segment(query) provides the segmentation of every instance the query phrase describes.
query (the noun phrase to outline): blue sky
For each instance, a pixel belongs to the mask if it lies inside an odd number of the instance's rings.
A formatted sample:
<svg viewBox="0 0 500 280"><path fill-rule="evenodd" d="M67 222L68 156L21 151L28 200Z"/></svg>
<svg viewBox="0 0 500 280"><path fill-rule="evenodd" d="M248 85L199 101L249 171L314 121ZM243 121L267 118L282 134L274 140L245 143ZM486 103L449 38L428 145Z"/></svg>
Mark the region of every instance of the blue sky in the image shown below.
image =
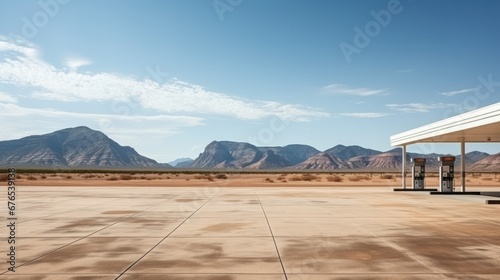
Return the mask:
<svg viewBox="0 0 500 280"><path fill-rule="evenodd" d="M389 139L391 135L500 101L500 22L498 1L444 1L416 0L346 1L222 0L209 1L55 0L24 1L4 0L0 3L0 119L2 126L0 141L83 125L102 131L122 145L132 146L141 154L163 162L186 156L195 158L211 140L243 141L262 146L304 143L323 151L338 144L357 145L379 150L391 150ZM409 151L459 154L459 145L409 146ZM491 153L500 152L497 144L471 145L466 150L477 149Z"/></svg>

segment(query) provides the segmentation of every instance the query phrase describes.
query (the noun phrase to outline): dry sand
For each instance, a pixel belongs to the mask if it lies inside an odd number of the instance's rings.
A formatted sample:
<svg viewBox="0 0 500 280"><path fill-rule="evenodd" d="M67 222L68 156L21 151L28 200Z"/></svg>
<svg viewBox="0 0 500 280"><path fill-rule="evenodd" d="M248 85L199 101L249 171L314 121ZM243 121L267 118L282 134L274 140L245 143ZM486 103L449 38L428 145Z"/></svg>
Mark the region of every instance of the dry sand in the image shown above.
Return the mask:
<svg viewBox="0 0 500 280"><path fill-rule="evenodd" d="M364 173L234 173L228 172L226 173L201 173L197 174L175 173L155 173L151 174L131 173L124 173L120 174L112 173L49 173L45 174L29 173L18 174L17 183L21 185L40 186L166 186L214 186L245 187L308 186L326 186L330 187L351 186L378 186L401 187L401 175L397 173L380 172ZM500 174L494 173L472 173L467 175L467 185L472 187L500 186ZM430 173L426 179L426 187L438 187L437 174ZM455 176L455 186L461 186L460 176ZM407 186L411 186L411 178L407 176Z"/></svg>

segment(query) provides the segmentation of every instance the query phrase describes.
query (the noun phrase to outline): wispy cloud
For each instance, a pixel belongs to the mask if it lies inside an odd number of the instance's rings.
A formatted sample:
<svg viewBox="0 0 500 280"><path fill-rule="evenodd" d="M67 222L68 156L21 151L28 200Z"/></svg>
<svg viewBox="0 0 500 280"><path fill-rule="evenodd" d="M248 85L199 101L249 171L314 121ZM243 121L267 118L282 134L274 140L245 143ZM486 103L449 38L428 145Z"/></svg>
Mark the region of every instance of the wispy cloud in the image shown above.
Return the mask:
<svg viewBox="0 0 500 280"><path fill-rule="evenodd" d="M65 60L65 64L70 70L75 71L79 68L83 66L92 64L93 63L89 60L83 58L71 57L73 58L68 58Z"/></svg>
<svg viewBox="0 0 500 280"><path fill-rule="evenodd" d="M148 135L149 138L154 137L167 137L178 133L186 128L204 125L204 119L199 117L189 116L153 115L124 115L81 113L58 110L47 108L32 108L20 106L16 104L0 102L0 118L4 127L0 132L0 139L5 140L13 139L31 135L46 133L55 130L68 127L85 125L105 133L114 139L124 143L134 143L134 146L140 146L144 135ZM11 122L2 120L12 120L16 120Z"/></svg>
<svg viewBox="0 0 500 280"><path fill-rule="evenodd" d="M388 116L391 114L384 113L366 112L362 112L360 113L341 113L337 115L343 117L364 118L378 118Z"/></svg>
<svg viewBox="0 0 500 280"><path fill-rule="evenodd" d="M465 89L453 91L445 92L441 92L440 95L446 96L450 97L455 95L468 93L477 91L479 89L477 88L468 88L470 89Z"/></svg>
<svg viewBox="0 0 500 280"><path fill-rule="evenodd" d="M387 104L386 106L391 109L398 111L407 112L414 112L425 113L430 111L428 110L436 109L440 109L449 107L453 107L455 105L450 104L438 103L431 104L415 103L408 103L406 104Z"/></svg>
<svg viewBox="0 0 500 280"><path fill-rule="evenodd" d="M156 110L157 112L173 114L221 115L248 120L256 120L272 116L294 121L309 121L313 119L328 117L329 114L319 109L306 106L262 100L251 100L209 90L201 86L188 83L175 79L162 83L148 79L137 79L111 73L78 73L78 67L84 65L86 61L77 61L70 64L72 70L60 69L39 59L37 49L32 46L21 46L0 36L0 83L31 89L33 98L66 102L77 101L121 101L126 102L132 100L143 108Z"/></svg>
<svg viewBox="0 0 500 280"><path fill-rule="evenodd" d="M336 84L327 85L320 90L324 94L343 95L364 96L383 95L387 95L389 94L387 90L388 89L380 89L358 88L351 88L345 85L336 83Z"/></svg>
<svg viewBox="0 0 500 280"><path fill-rule="evenodd" d="M61 118L87 119L92 120L102 120L121 121L129 123L147 121L155 121L167 123L180 126L193 126L202 125L204 119L199 117L189 116L151 115L152 116L144 115L119 115L105 114L83 113L63 111L47 108L32 108L24 107L14 104L10 104L0 103L0 116L21 117L27 117L29 116L34 117Z"/></svg>
<svg viewBox="0 0 500 280"><path fill-rule="evenodd" d="M0 102L11 103L16 103L17 101L17 99L16 99L7 93L0 91Z"/></svg>

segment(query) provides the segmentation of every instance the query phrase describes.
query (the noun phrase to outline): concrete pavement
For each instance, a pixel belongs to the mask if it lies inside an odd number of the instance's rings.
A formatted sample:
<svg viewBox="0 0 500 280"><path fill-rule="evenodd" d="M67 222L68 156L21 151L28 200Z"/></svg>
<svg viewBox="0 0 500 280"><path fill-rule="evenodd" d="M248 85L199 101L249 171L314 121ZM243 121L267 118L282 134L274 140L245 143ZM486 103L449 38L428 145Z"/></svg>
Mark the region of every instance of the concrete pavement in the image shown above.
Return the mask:
<svg viewBox="0 0 500 280"><path fill-rule="evenodd" d="M36 187L18 186L17 203L16 252L16 272L7 272L9 245L6 238L0 239L1 267L0 279L219 279L224 280L257 279L272 280L292 279L500 279L500 206L481 203L480 199L469 197L432 196L427 193L392 192L392 188L378 187L327 188L323 187L230 188L216 187ZM0 205L6 205L6 195L0 198ZM1 236L9 236L5 226ZM7 208L1 218L6 222Z"/></svg>

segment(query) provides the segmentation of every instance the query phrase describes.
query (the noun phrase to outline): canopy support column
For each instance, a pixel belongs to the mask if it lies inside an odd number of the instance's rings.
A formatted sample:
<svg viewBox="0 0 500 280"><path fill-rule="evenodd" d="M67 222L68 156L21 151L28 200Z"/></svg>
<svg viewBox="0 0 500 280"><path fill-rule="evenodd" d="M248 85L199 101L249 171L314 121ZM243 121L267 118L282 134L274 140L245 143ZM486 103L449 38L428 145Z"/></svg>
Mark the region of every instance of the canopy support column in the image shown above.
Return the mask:
<svg viewBox="0 0 500 280"><path fill-rule="evenodd" d="M402 188L405 189L406 189L406 145L403 145L402 148Z"/></svg>
<svg viewBox="0 0 500 280"><path fill-rule="evenodd" d="M466 164L465 153L465 140L463 137L461 140L461 191L464 192L465 192L466 186L466 182L465 173L466 175L465 168Z"/></svg>

